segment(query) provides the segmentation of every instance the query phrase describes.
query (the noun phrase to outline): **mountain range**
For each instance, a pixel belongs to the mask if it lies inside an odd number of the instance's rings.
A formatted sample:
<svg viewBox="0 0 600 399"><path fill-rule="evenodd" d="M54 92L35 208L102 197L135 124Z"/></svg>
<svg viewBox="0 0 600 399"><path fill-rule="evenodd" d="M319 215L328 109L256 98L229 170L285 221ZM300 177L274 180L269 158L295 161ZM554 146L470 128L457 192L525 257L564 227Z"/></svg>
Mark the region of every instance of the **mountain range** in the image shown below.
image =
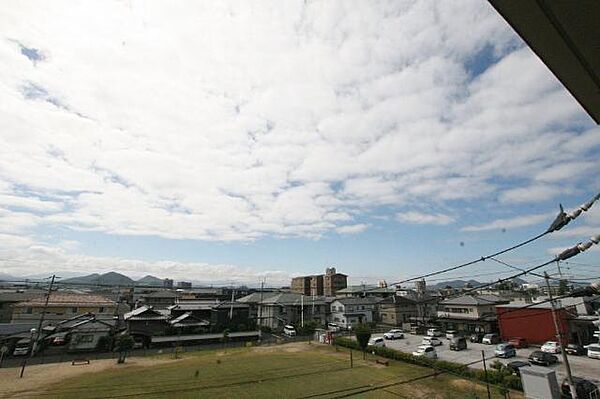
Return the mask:
<svg viewBox="0 0 600 399"><path fill-rule="evenodd" d="M136 281L122 274L115 272L107 272L109 273L101 274L95 273L88 275L64 279L60 280L60 283L99 285L123 286L134 285L132 284L151 286L163 286L163 280L154 276L148 275Z"/></svg>
<svg viewBox="0 0 600 399"><path fill-rule="evenodd" d="M463 280L457 279L459 280L455 280L443 281L438 283L432 286L427 287L436 290L443 289L449 286L452 288L463 288L466 284L470 284L473 288L484 284L486 284L473 279L467 280ZM528 282L517 277L511 280L516 284L520 285Z"/></svg>

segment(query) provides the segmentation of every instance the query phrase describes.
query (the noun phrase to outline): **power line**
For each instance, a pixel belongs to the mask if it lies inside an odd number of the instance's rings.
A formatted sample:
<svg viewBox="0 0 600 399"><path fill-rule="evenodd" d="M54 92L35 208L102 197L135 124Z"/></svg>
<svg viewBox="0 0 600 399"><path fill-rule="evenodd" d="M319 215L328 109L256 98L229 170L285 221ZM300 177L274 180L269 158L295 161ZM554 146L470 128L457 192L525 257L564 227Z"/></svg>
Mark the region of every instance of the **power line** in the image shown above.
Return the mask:
<svg viewBox="0 0 600 399"><path fill-rule="evenodd" d="M559 213L551 224L547 230L529 239L507 248L486 256L451 267L414 277L406 279L390 284L391 285L397 285L422 279L455 270L472 265L517 249L541 238L553 232L559 231L582 213L590 209L594 203L600 199L600 192L587 202L581 205L576 209L568 214L564 210L561 204L559 205L560 209Z"/></svg>

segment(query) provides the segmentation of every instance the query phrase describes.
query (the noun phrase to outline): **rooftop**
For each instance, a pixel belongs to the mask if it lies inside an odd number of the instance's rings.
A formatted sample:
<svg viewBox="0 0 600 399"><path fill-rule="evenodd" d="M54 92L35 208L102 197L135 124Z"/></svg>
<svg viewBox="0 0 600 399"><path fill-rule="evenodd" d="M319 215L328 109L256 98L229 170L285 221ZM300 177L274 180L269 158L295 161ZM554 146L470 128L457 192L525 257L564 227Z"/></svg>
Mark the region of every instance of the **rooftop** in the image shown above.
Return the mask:
<svg viewBox="0 0 600 399"><path fill-rule="evenodd" d="M495 295L482 295L474 296L468 295L464 295L459 297L447 299L441 302L442 305L475 305L473 306L508 303L508 299L503 298Z"/></svg>
<svg viewBox="0 0 600 399"><path fill-rule="evenodd" d="M116 306L115 302L110 300L103 296L91 294L78 294L62 292L52 292L48 301L48 306L59 307L91 306ZM21 307L33 307L44 306L45 302L45 296L41 296L24 301L17 304L14 306Z"/></svg>

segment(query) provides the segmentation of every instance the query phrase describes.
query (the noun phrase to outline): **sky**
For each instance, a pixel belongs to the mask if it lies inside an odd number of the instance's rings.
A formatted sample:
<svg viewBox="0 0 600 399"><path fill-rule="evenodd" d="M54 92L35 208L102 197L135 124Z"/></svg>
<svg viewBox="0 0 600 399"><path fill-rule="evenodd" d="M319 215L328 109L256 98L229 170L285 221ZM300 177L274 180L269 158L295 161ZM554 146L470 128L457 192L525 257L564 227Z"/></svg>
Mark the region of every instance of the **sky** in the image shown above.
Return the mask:
<svg viewBox="0 0 600 399"><path fill-rule="evenodd" d="M571 211L600 190L600 130L568 92L486 1L263 1L178 2L120 1L23 1L2 3L0 15L0 273L17 276L117 271L135 277L146 275L221 284L288 284L291 276L320 273L329 265L350 276L350 283L395 281L483 256L545 231L558 211L559 202ZM501 258L520 267L551 259L559 251L600 233L599 203L563 230ZM449 278L486 274L483 280L509 275L512 269L487 262L443 276ZM600 252L598 246L577 257L581 270L572 265L573 276L598 276Z"/></svg>

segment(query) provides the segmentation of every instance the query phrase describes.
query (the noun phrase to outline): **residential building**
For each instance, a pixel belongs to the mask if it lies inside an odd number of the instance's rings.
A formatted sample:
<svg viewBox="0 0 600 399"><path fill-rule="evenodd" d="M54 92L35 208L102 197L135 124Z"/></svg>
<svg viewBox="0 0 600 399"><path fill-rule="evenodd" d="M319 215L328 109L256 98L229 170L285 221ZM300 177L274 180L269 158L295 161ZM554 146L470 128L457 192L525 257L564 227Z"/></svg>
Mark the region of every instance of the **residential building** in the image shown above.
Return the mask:
<svg viewBox="0 0 600 399"><path fill-rule="evenodd" d="M13 308L15 304L26 301L33 298L39 297L43 297L46 292L47 291L35 289L31 289L29 290L16 290L4 291L0 292L0 323L8 323L12 320L13 312Z"/></svg>
<svg viewBox="0 0 600 399"><path fill-rule="evenodd" d="M326 272L323 278L324 294L325 296L330 297L336 296L337 291L347 287L347 275L341 273L337 273L335 267L326 268Z"/></svg>
<svg viewBox="0 0 600 399"><path fill-rule="evenodd" d="M440 302L438 306L437 319L441 324L444 330L454 330L466 333L477 332L488 333L498 331L496 311L496 306L502 304L507 304L509 300L493 295L464 295L459 297L447 299Z"/></svg>
<svg viewBox="0 0 600 399"><path fill-rule="evenodd" d="M331 299L326 298L322 296L307 296L302 294L290 292L256 292L239 299L238 302L249 304L249 317L258 320L259 324L274 329L282 329L285 324L300 325L302 321L314 321L321 325L325 325L327 321L328 306Z"/></svg>
<svg viewBox="0 0 600 399"><path fill-rule="evenodd" d="M346 297L344 298L338 298L334 299L330 306L330 313L329 320L345 328L347 328L360 323L370 323L374 321L374 316L376 309L376 305L382 300L374 297L358 298L360 297Z"/></svg>
<svg viewBox="0 0 600 399"><path fill-rule="evenodd" d="M99 320L94 317L90 317L77 323L70 328L70 336L68 348L69 351L92 351L98 349L102 339L108 339L111 335L114 329L114 320Z"/></svg>
<svg viewBox="0 0 600 399"><path fill-rule="evenodd" d="M177 288L180 289L190 289L192 288L192 284L193 283L184 281L180 281L178 282L177 283Z"/></svg>
<svg viewBox="0 0 600 399"><path fill-rule="evenodd" d="M124 319L129 333L140 342L144 342L148 346L153 335L164 334L168 326L169 326L167 322L169 319L168 312L155 310L150 306L143 305L125 314Z"/></svg>
<svg viewBox="0 0 600 399"><path fill-rule="evenodd" d="M297 293L305 295L311 295L311 276L303 276L292 278L290 290L294 293Z"/></svg>
<svg viewBox="0 0 600 399"><path fill-rule="evenodd" d="M348 286L342 289L337 290L336 297L367 297L371 296L376 297L387 297L392 296L396 293L396 289L392 287L381 287L373 285L366 285L356 285Z"/></svg>
<svg viewBox="0 0 600 399"><path fill-rule="evenodd" d="M376 319L379 323L392 326L403 327L409 330L410 326L410 318L418 316L417 303L415 300L400 296L391 296L380 301L377 305L377 315Z"/></svg>
<svg viewBox="0 0 600 399"><path fill-rule="evenodd" d="M89 294L80 294L57 291L50 293L47 306L45 306L45 296L33 298L29 300L15 304L12 319L12 323L31 323L39 320L42 314L45 313L44 319L51 324L82 314L91 313L95 315L97 319L113 319L116 312L117 304L113 301L99 295Z"/></svg>
<svg viewBox="0 0 600 399"><path fill-rule="evenodd" d="M342 289L347 287L347 275L341 273L337 273L335 267L327 268L325 274L320 275L304 276L293 278L291 284L291 292L299 294L319 296L326 296L331 297L336 296L337 292Z"/></svg>
<svg viewBox="0 0 600 399"><path fill-rule="evenodd" d="M139 295L138 306L142 305L146 305L154 308L155 309L166 309L177 302L181 295L179 292L168 290L158 290L150 292Z"/></svg>

